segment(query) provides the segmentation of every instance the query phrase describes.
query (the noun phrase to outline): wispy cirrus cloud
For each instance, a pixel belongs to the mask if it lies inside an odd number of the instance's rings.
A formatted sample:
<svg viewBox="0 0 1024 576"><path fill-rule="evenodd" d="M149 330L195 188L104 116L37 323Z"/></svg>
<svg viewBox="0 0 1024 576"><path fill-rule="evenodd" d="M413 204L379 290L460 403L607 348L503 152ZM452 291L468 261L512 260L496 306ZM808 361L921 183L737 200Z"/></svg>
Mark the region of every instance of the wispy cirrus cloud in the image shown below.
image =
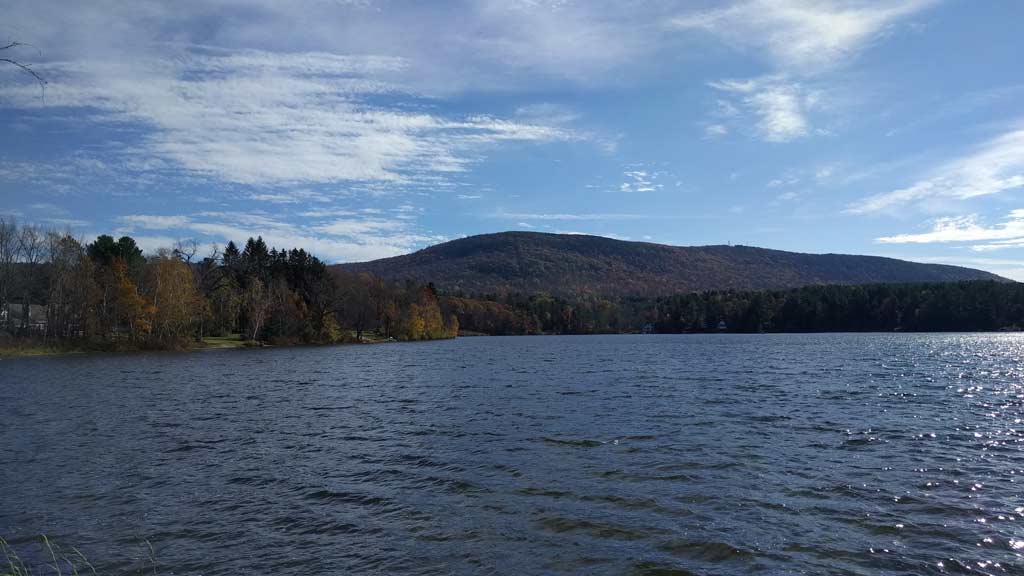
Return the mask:
<svg viewBox="0 0 1024 576"><path fill-rule="evenodd" d="M730 79L708 82L709 86L719 91L737 96L738 100L734 102L725 101L731 113L726 121L731 123L744 122L751 116L755 118L754 127L755 132L761 139L771 142L787 142L807 136L813 131L807 114L818 106L822 93L818 90L808 89L798 82L792 82L780 77L773 76L749 79ZM727 130L718 130L723 135ZM723 101L719 100L719 108Z"/></svg>
<svg viewBox="0 0 1024 576"><path fill-rule="evenodd" d="M515 111L516 117L530 123L537 123L545 125L567 125L573 123L581 117L580 113L567 105L548 102L541 102L519 106Z"/></svg>
<svg viewBox="0 0 1024 576"><path fill-rule="evenodd" d="M575 230L555 230L553 233L580 236L593 236L607 238L615 240L627 241L631 240L632 237L613 233L606 233L590 232Z"/></svg>
<svg viewBox="0 0 1024 576"><path fill-rule="evenodd" d="M288 54L254 51L235 52L187 49L155 59L136 60L129 64L98 61L51 63L39 67L50 79L45 101L27 85L0 95L6 104L26 108L78 108L92 111L91 121L108 123L135 122L147 128L140 146L149 156L170 162L191 174L243 185L288 185L353 181L414 182L419 178L461 172L488 148L506 141L546 142L579 138L570 130L479 115L457 118L395 108L377 102L378 95L395 92L415 101L416 96L374 80L373 74L399 71L405 64L397 58L361 57L318 53Z"/></svg>
<svg viewBox="0 0 1024 576"><path fill-rule="evenodd" d="M633 220L647 218L649 217L641 214L625 213L532 213L510 212L498 212L495 216L502 219L512 220L533 221L599 221L622 220Z"/></svg>
<svg viewBox="0 0 1024 576"><path fill-rule="evenodd" d="M464 0L424 3L377 0L314 0L292 3L269 0L217 1L181 0L172 6L160 0L103 0L102 5L38 0L5 9L5 21L16 23L27 41L63 55L108 54L126 49L134 56L150 53L153 41L232 48L253 47L294 52L314 47L331 54L374 54L398 58L410 64L398 74L388 74L416 92L443 95L471 89L516 90L527 77L544 82L563 83L608 84L607 71L634 64L638 58L658 50L667 33L663 22L677 10L674 3L625 3L614 0L571 1L517 0Z"/></svg>
<svg viewBox="0 0 1024 576"><path fill-rule="evenodd" d="M889 257L925 263L932 263L963 266L985 270L1020 282L1024 282L1024 262L1019 259L1007 258L995 258L984 255L946 256L925 256L895 253L886 255Z"/></svg>
<svg viewBox="0 0 1024 576"><path fill-rule="evenodd" d="M1024 187L1024 129L1018 128L987 141L965 156L947 161L928 173L924 177L907 187L867 197L848 206L847 211L854 214L866 214L890 211L909 205L918 205L931 199L961 200L997 194Z"/></svg>
<svg viewBox="0 0 1024 576"><path fill-rule="evenodd" d="M663 184L657 181L663 172L639 168L627 170L623 173L625 181L620 184L619 189L620 192L630 193L637 192L641 193L646 192L653 192L664 188Z"/></svg>
<svg viewBox="0 0 1024 576"><path fill-rule="evenodd" d="M704 133L706 138L713 139L725 136L730 132L727 126L721 123L704 123Z"/></svg>
<svg viewBox="0 0 1024 576"><path fill-rule="evenodd" d="M676 16L670 20L670 26L680 30L701 30L714 35L731 45L767 58L779 70L801 74L817 72L846 63L899 20L915 14L935 4L937 0L896 0L885 2L858 0L748 0L734 3L726 7Z"/></svg>
<svg viewBox="0 0 1024 576"><path fill-rule="evenodd" d="M301 247L331 262L368 260L402 254L430 244L447 240L446 236L422 232L415 221L401 217L411 210L400 206L389 217L351 212L344 215L318 214L315 221L296 224L277 216L256 212L202 212L186 215L167 215L137 214L121 216L116 221L121 225L115 232L145 239L147 251L170 246L178 239L193 238L208 242L225 243L229 241L241 242L250 237L262 236L268 244L281 248ZM153 236L152 231L161 232Z"/></svg>
<svg viewBox="0 0 1024 576"><path fill-rule="evenodd" d="M814 127L811 113L821 106L822 90L808 87L811 79L846 65L898 21L921 11L934 4L935 0L904 0L882 3L853 0L743 0L722 8L681 14L669 19L669 27L682 31L703 31L740 50L748 50L768 62L773 71L768 75L745 79L725 79L709 82L710 86L722 92L736 95L736 100L718 99L710 119L704 126L705 138L721 137L739 127L767 142L788 142L829 131Z"/></svg>
<svg viewBox="0 0 1024 576"><path fill-rule="evenodd" d="M261 192L254 192L246 195L246 199L257 202L275 204L325 203L329 203L333 200L329 194L308 190L297 189L293 190L274 192L267 191Z"/></svg>
<svg viewBox="0 0 1024 576"><path fill-rule="evenodd" d="M178 215L126 215L118 217L118 221L124 226L148 230L165 230L186 227L190 222L189 217Z"/></svg>
<svg viewBox="0 0 1024 576"><path fill-rule="evenodd" d="M978 215L939 218L934 221L931 230L921 233L895 235L877 238L876 242L882 244L921 244L944 243L975 243L970 247L976 251L991 251L1011 248L1024 247L1024 209L1017 209L1010 212L1002 223L991 226L985 226Z"/></svg>

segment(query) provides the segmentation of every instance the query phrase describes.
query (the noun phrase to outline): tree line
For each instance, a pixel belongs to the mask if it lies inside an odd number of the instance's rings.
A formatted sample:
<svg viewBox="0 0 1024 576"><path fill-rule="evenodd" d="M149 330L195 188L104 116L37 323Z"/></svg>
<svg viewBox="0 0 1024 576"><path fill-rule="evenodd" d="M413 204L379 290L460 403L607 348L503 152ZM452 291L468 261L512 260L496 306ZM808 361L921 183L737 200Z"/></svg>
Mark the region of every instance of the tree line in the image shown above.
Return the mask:
<svg viewBox="0 0 1024 576"><path fill-rule="evenodd" d="M679 294L660 298L626 298L610 299L586 294L573 297L554 297L542 294L511 294L483 296L482 302L460 295L453 300L467 303L452 306L465 330L506 334L552 333L556 334L731 332L940 331L991 331L1024 329L1024 284L989 281L962 282L854 285L819 285L781 291L712 291Z"/></svg>
<svg viewBox="0 0 1024 576"><path fill-rule="evenodd" d="M47 344L116 349L147 348L172 349L189 347L206 337L233 335L250 342L280 344L356 342L368 339L420 340L453 337L458 333L458 317L448 310L432 285L392 282L367 274L352 274L329 267L303 249L269 248L262 238L250 238L241 249L232 242L203 256L196 242L184 242L146 256L132 237L103 235L88 243L67 234L55 232L0 217L0 333L6 339L40 341Z"/></svg>
<svg viewBox="0 0 1024 576"><path fill-rule="evenodd" d="M53 346L112 348L187 348L208 337L231 336L253 343L287 344L357 342L369 339L420 340L453 337L462 332L494 335L555 334L730 332L927 331L987 331L1024 329L1024 284L985 281L915 284L825 285L778 291L711 291L656 298L607 298L599 295L553 296L546 294L440 294L431 283L399 282L328 266L302 248L275 249L257 236L238 246L231 242L202 256L196 242L186 242L146 255L131 237L102 235L87 243L72 236L0 217L0 340L37 341Z"/></svg>

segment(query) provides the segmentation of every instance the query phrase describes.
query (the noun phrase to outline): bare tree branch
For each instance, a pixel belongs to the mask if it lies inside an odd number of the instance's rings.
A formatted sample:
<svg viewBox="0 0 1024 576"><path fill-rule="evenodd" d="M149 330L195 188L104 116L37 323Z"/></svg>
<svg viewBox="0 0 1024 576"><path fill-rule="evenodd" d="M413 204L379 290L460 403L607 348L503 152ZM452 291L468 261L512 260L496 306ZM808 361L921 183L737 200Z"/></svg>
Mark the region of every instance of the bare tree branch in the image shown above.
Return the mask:
<svg viewBox="0 0 1024 576"><path fill-rule="evenodd" d="M47 83L45 79L27 64L11 58L6 58L0 57L0 63L5 63L13 65L17 67L34 78L40 86L41 92L41 98L45 99L45 87ZM23 46L32 46L29 44L13 41L4 46L0 46L0 51L5 50L12 49Z"/></svg>
<svg viewBox="0 0 1024 576"><path fill-rule="evenodd" d="M188 239L186 240L177 240L173 249L173 255L187 264L191 265L193 260L199 251L199 245L197 241L193 239Z"/></svg>

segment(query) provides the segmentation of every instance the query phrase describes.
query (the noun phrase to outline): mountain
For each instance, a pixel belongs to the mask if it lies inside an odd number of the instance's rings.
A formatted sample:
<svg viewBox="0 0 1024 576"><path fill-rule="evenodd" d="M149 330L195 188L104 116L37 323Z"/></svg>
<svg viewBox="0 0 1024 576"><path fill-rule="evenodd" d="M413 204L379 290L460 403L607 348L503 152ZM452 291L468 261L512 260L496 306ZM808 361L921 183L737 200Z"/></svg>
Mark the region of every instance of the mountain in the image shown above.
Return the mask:
<svg viewBox="0 0 1024 576"><path fill-rule="evenodd" d="M352 272L368 272L387 278L432 282L440 288L472 294L511 292L545 292L560 295L588 292L611 296L652 296L717 289L766 290L821 284L848 284L1006 280L981 270L944 265L917 263L882 257L830 254L806 254L744 246L707 246L685 247L616 240L604 237L526 232L506 232L473 236L435 245L407 255L338 266Z"/></svg>

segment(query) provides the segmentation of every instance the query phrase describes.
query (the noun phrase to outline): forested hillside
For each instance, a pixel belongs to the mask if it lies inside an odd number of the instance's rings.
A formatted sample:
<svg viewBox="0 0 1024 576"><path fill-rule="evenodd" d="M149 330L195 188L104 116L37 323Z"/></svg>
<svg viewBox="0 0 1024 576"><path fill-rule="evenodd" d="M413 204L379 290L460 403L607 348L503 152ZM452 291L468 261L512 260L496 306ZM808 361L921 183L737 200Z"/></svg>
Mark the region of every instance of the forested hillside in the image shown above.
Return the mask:
<svg viewBox="0 0 1024 576"><path fill-rule="evenodd" d="M461 326L467 330L504 334L556 333L579 334L638 332L678 333L695 332L794 332L871 331L991 331L1024 329L1024 284L988 281L967 281L951 283L941 283L813 286L781 291L714 291L681 294L658 298L607 298L592 296L573 298L515 294L495 296L488 302L458 298L449 307L458 316Z"/></svg>
<svg viewBox="0 0 1024 576"><path fill-rule="evenodd" d="M642 275L629 285L629 267L648 270L676 248L571 236L531 235L493 235L445 244L407 257L409 261L430 260L427 269L451 270L452 275L472 264L483 287L496 278L509 278L506 289L527 278L538 281L566 273L563 292L496 290L488 294L464 294L462 283L439 274L436 279L449 289L437 289L430 281L385 279L355 266L329 267L303 249L277 250L258 238L201 254L194 241L145 255L132 238L101 235L91 242L0 219L0 347L16 341L40 341L49 346L109 349L188 348L217 335L254 343L282 344L356 342L371 339L417 340L455 337L459 332L485 334L578 334L648 332L728 332L1017 330L1024 327L1024 286L977 271L861 257L813 256L745 248L713 247L697 249L691 263L716 254L722 258L720 278L729 279L738 269L756 269L770 278L734 280L740 284L787 283L845 264L850 268L827 273L850 284L813 285L783 290L676 290L667 294L635 295L633 291L667 291L678 274L666 268L658 283ZM614 265L621 286L615 291L606 280L586 282L606 266ZM903 282L917 276L983 278L954 282ZM898 280L883 284L858 282L880 274ZM500 272L512 252L519 272ZM494 256L490 268L482 268L487 254ZM780 267L772 276L770 262Z"/></svg>
<svg viewBox="0 0 1024 576"><path fill-rule="evenodd" d="M653 297L708 290L774 290L818 284L852 284L959 281L964 280L1003 280L989 272L959 267L916 263L880 257L827 254L803 254L743 246L679 247L590 236L520 232L509 232L468 237L427 248L411 254L363 263L341 265L346 270L372 273L386 278L432 282L445 291L470 295L508 293L544 293L562 296L600 295L607 297Z"/></svg>

